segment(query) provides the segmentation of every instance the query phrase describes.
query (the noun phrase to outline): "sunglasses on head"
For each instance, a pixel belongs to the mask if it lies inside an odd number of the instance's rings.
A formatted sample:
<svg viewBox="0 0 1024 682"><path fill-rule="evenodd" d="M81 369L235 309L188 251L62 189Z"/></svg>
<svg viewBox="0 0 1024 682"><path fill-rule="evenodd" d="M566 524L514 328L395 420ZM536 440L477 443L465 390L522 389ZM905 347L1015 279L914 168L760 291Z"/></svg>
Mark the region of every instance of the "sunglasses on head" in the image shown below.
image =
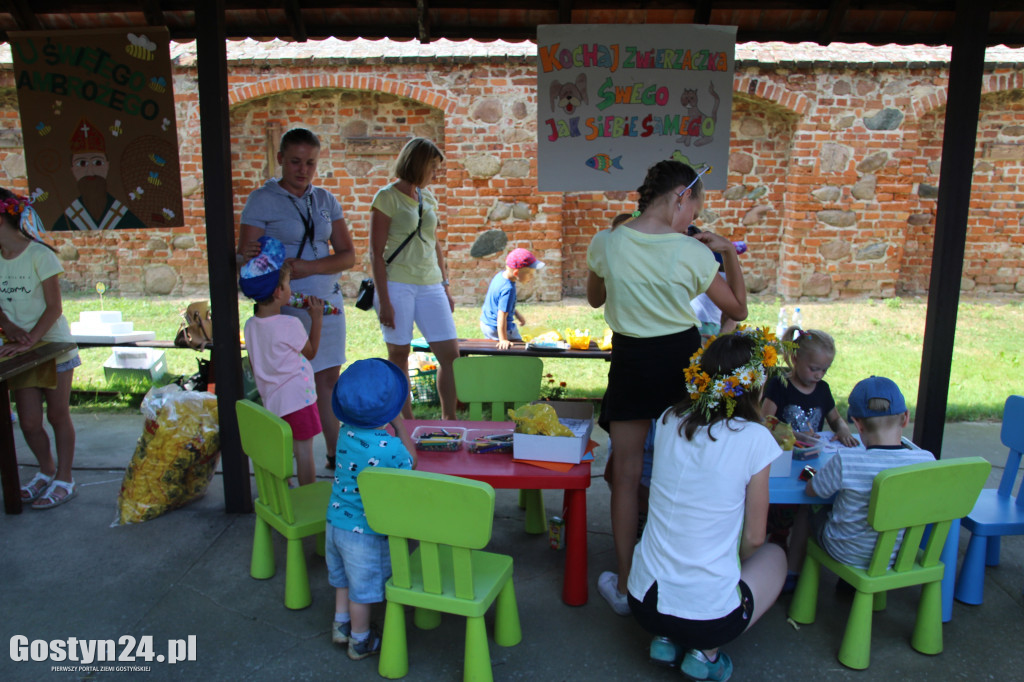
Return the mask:
<svg viewBox="0 0 1024 682"><path fill-rule="evenodd" d="M711 165L707 165L699 171L693 181L687 185L684 189L678 193L678 196L681 197L689 190L693 187L702 176L711 172L713 167Z"/></svg>

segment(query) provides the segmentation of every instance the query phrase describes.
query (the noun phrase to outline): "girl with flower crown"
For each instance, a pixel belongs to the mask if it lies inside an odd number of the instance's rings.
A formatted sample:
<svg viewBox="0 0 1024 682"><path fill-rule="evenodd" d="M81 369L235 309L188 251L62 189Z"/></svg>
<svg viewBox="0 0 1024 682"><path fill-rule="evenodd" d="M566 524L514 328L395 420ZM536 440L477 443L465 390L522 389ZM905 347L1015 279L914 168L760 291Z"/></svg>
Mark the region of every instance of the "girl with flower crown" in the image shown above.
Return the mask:
<svg viewBox="0 0 1024 682"><path fill-rule="evenodd" d="M615 449L612 470L611 517L618 572L604 571L598 579L598 591L619 615L629 615L625 592L638 526L638 495L643 465L644 444L653 419L684 396L680 378L688 358L700 347L699 323L689 301L705 291L714 303L732 319L743 320L747 317L746 290L735 247L726 238L705 231L691 238L686 232L703 207L704 189L700 178L710 167L699 172L684 163L668 160L651 166L639 191L638 208L632 220L596 234L588 249L587 299L594 308L604 306L605 319L613 332L607 390L601 406L601 426L607 425ZM727 279L717 277L718 265L712 252L722 253Z"/></svg>
<svg viewBox="0 0 1024 682"><path fill-rule="evenodd" d="M35 238L24 226L23 217L32 215L29 200L0 187L0 323L7 340L0 348L0 358L26 351L41 342L73 342L68 323L62 314L62 302L58 277L64 271L53 249ZM29 372L10 381L22 433L39 464L39 471L21 490L21 502L32 503L32 509L48 509L70 501L76 494L72 471L76 435L70 414L70 392L74 367L81 364L76 348L57 358L55 370ZM56 465L51 454L49 437L43 427L43 405L45 401L46 416L54 432L57 460Z"/></svg>
<svg viewBox="0 0 1024 682"><path fill-rule="evenodd" d="M740 328L738 332L716 338L702 351L695 352L685 373L687 396L661 416L655 436L649 515L643 535L635 549L628 581L628 604L641 626L655 635L650 652L653 662L680 666L683 673L695 679L726 680L732 673L732 661L717 648L739 636L765 613L778 597L786 574L786 555L776 544L765 544L770 464L782 452L769 431L760 423L761 392L769 374L774 373L781 344L769 330Z"/></svg>

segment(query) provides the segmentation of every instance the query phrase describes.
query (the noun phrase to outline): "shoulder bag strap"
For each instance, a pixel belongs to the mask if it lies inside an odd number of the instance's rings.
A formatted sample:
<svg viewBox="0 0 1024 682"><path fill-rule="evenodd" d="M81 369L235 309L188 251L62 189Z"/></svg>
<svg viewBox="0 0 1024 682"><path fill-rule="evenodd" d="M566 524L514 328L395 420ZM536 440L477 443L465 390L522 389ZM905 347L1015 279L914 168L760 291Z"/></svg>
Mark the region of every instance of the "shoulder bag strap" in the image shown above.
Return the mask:
<svg viewBox="0 0 1024 682"><path fill-rule="evenodd" d="M295 209L299 215L304 228L304 235L297 253L296 258L301 258L305 246L308 241L311 245L314 238L314 226L312 216L312 209L311 194L307 194L306 197L308 216L304 216L299 208L298 203L292 198L291 200ZM314 244L314 256L316 256Z"/></svg>
<svg viewBox="0 0 1024 682"><path fill-rule="evenodd" d="M386 266L391 264L394 260L414 236L420 233L422 222L423 206L421 193L417 190L419 208L418 209L418 223L416 229L408 236L385 262Z"/></svg>

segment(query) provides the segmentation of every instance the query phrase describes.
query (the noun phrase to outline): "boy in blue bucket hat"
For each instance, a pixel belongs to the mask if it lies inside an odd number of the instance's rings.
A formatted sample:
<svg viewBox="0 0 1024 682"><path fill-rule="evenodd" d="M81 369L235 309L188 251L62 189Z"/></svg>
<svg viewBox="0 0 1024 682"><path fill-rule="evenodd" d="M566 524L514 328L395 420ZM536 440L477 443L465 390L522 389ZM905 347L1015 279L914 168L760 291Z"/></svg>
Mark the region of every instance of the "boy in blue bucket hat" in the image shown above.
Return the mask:
<svg viewBox="0 0 1024 682"><path fill-rule="evenodd" d="M401 411L409 395L408 377L394 363L378 358L355 361L340 376L332 394L332 409L341 423L336 454L336 466L331 498L327 511L326 558L330 584L336 588L336 611L332 627L332 641L338 644L348 644L348 656L355 661L380 652L381 634L370 625L370 605L385 600L385 583L392 576L387 538L369 527L357 483L358 475L365 467L416 468L416 449L405 427ZM396 436L385 429L390 423Z"/></svg>
<svg viewBox="0 0 1024 682"><path fill-rule="evenodd" d="M281 309L290 300L290 267L285 261L284 244L273 238L264 236L259 238L261 253L240 268L239 286L244 294L255 301L254 314L245 324L243 333L257 388L265 408L288 422L292 430L296 473L300 485L312 484L316 478L312 439L323 430L317 404L314 374L310 361L316 355L320 340L323 312L323 306L319 299L311 296L311 326L308 336L299 318L281 314Z"/></svg>

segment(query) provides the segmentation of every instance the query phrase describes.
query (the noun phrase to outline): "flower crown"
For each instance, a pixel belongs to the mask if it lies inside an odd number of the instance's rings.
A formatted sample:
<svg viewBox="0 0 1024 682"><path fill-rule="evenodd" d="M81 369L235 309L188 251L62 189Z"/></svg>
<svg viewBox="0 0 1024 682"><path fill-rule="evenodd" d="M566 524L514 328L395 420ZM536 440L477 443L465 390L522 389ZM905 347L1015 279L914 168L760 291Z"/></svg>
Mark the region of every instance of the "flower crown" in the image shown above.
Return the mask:
<svg viewBox="0 0 1024 682"><path fill-rule="evenodd" d="M732 333L754 340L754 347L749 362L737 368L727 376L711 376L702 368L702 358L705 350L717 337L712 337L697 351L691 356L690 365L684 371L686 387L693 404L693 409L699 410L709 421L724 400L727 418L732 418L737 398L744 394L761 388L770 376L783 374L778 362L784 351L795 348L796 343L779 341L769 328L754 328L743 325L739 327Z"/></svg>
<svg viewBox="0 0 1024 682"><path fill-rule="evenodd" d="M31 202L29 198L15 195L11 198L0 200L0 213L6 213L13 216L20 215Z"/></svg>

